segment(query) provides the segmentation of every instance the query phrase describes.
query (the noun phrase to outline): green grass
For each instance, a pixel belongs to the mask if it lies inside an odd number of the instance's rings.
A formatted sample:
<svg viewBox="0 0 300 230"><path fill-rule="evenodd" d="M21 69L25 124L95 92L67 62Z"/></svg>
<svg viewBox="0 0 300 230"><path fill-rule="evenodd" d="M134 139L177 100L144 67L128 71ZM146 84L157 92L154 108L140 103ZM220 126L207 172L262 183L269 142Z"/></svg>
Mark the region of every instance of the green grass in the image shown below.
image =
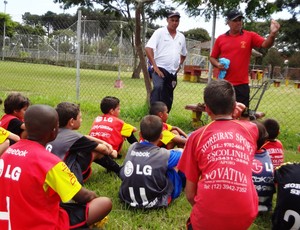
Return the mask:
<svg viewBox="0 0 300 230"><path fill-rule="evenodd" d="M47 104L53 106L63 101L80 102L83 118L83 122L79 131L84 134L88 133L94 118L100 113L99 104L103 96L112 95L121 98L121 118L139 128L139 121L147 112L145 87L143 79L131 79L131 73L121 72L121 78L124 84L124 88L114 88L114 83L118 76L118 72L93 70L81 70L80 95L79 101L76 96L76 69L46 65L8 62L0 62L1 72L0 77L0 98L5 99L6 95L13 91L18 91L29 97L33 104ZM167 209L147 211L139 211L129 210L119 201L118 192L121 181L114 174L108 173L101 167L93 164L93 174L86 185L90 189L94 190L101 196L109 196L113 202L113 209L109 216L109 221L104 229L185 229L185 223L190 214L191 208L186 199L184 193ZM300 142L300 133L299 129L300 117L300 90L296 90L292 85L275 88L271 85L266 92L258 110L266 112L266 117L275 117L281 124L281 133L279 137L285 148L285 161L300 161L300 156L297 152L296 148ZM169 123L180 127L187 132L192 131L191 118L191 112L184 109L184 105L203 102L202 94L205 84L184 82L180 76L175 93L175 101L169 117ZM252 225L250 229L270 229L270 213L258 217ZM121 153L125 154L129 144L126 142ZM116 161L121 165L124 158Z"/></svg>

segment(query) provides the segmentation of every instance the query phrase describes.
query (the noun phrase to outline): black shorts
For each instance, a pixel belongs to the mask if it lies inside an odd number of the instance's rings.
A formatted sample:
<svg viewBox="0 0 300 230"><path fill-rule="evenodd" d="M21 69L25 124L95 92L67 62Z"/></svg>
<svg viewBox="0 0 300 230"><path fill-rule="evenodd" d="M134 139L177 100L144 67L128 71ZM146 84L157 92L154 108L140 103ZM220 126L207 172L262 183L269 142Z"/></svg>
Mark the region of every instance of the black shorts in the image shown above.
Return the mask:
<svg viewBox="0 0 300 230"><path fill-rule="evenodd" d="M69 217L70 229L84 228L88 228L87 222L88 212L88 205L79 204L75 203L61 203L60 206L67 212Z"/></svg>
<svg viewBox="0 0 300 230"><path fill-rule="evenodd" d="M84 153L78 152L77 154L71 153L66 156L64 160L64 161L66 164L75 175L79 182L82 184L86 181L91 174L92 154L93 153Z"/></svg>

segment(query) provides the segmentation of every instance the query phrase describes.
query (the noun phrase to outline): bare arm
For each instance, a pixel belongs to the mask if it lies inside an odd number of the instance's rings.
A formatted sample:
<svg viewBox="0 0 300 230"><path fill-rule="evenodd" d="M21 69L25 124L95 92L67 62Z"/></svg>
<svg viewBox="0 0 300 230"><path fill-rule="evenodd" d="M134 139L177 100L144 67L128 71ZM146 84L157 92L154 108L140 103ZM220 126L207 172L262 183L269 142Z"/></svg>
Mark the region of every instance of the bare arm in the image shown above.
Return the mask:
<svg viewBox="0 0 300 230"><path fill-rule="evenodd" d="M172 140L173 145L175 145L181 148L183 148L185 145L187 139L183 137L179 136L181 135L176 135ZM168 148L170 148L169 145Z"/></svg>
<svg viewBox="0 0 300 230"><path fill-rule="evenodd" d="M118 154L116 150L113 150L107 147L106 145L102 144L98 144L98 145L95 149L95 151L103 155L108 155L114 157L112 158L116 158Z"/></svg>
<svg viewBox="0 0 300 230"><path fill-rule="evenodd" d="M21 139L20 138L19 136L15 134L10 132L9 137L8 135L8 139L10 139L16 142L17 142Z"/></svg>
<svg viewBox="0 0 300 230"><path fill-rule="evenodd" d="M191 205L192 207L195 203L194 198L197 192L197 184L192 182L188 180L187 179L186 184L185 191L186 197L188 201Z"/></svg>
<svg viewBox="0 0 300 230"><path fill-rule="evenodd" d="M164 77L163 73L161 72L156 64L155 60L154 59L154 52L152 48L146 47L145 46L145 50L147 57L152 65L153 66L153 70L159 75L157 76Z"/></svg>
<svg viewBox="0 0 300 230"><path fill-rule="evenodd" d="M210 56L210 61L213 66L221 70L225 69L224 68L224 65L219 62L216 58Z"/></svg>
<svg viewBox="0 0 300 230"><path fill-rule="evenodd" d="M180 64L176 72L178 73L182 67L182 65L184 62L186 58L186 56L180 55Z"/></svg>
<svg viewBox="0 0 300 230"><path fill-rule="evenodd" d="M241 115L246 108L247 107L243 104L238 102L236 102L236 105L234 110L232 116L234 119L238 119L242 116Z"/></svg>
<svg viewBox="0 0 300 230"><path fill-rule="evenodd" d="M184 136L186 139L188 137L186 133L180 128L175 126L172 126L172 130L176 130L177 131L179 135Z"/></svg>
<svg viewBox="0 0 300 230"><path fill-rule="evenodd" d="M276 21L275 20L271 20L270 29L270 33L266 40L263 42L261 47L264 48L270 48L274 43L276 35L280 28L280 24Z"/></svg>
<svg viewBox="0 0 300 230"><path fill-rule="evenodd" d="M96 198L97 198L97 197L96 193L87 189L83 187L79 190L79 191L73 198L73 200L77 202L78 203L85 204Z"/></svg>
<svg viewBox="0 0 300 230"><path fill-rule="evenodd" d="M106 145L110 150L111 148L111 152L113 150L112 146L108 143L107 142L94 137L89 135L85 135L86 138L87 136L87 138L100 144Z"/></svg>

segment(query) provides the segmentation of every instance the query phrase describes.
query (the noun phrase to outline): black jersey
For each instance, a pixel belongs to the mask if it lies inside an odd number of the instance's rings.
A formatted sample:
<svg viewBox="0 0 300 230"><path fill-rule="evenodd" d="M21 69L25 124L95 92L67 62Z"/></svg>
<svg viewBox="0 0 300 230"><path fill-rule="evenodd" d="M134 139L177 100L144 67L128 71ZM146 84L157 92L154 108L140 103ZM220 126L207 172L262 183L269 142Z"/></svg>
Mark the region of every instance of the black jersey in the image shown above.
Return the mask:
<svg viewBox="0 0 300 230"><path fill-rule="evenodd" d="M272 218L272 229L275 230L296 229L300 229L300 163L286 163L281 166L275 170L275 177L274 179L278 186L276 206Z"/></svg>
<svg viewBox="0 0 300 230"><path fill-rule="evenodd" d="M168 199L172 192L173 186L167 176L168 162L170 155L170 151L151 144L143 142L144 143L135 143L131 145L128 151L122 168L120 172L120 178L123 180L120 188L119 195L121 199L132 207L139 208L143 208L166 207L168 204Z"/></svg>

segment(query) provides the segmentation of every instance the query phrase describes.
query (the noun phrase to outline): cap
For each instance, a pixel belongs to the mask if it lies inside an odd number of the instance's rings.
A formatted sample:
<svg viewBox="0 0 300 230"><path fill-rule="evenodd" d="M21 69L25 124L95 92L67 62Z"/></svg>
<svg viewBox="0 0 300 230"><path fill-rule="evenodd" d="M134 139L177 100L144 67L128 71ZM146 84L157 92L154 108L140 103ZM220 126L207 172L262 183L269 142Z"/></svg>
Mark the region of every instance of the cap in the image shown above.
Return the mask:
<svg viewBox="0 0 300 230"><path fill-rule="evenodd" d="M178 12L169 12L167 16L167 18L170 18L176 16L180 18L180 13Z"/></svg>
<svg viewBox="0 0 300 230"><path fill-rule="evenodd" d="M245 18L244 17L242 13L243 12L241 12L236 9L234 9L232 10L227 13L227 20L234 20L239 17Z"/></svg>

